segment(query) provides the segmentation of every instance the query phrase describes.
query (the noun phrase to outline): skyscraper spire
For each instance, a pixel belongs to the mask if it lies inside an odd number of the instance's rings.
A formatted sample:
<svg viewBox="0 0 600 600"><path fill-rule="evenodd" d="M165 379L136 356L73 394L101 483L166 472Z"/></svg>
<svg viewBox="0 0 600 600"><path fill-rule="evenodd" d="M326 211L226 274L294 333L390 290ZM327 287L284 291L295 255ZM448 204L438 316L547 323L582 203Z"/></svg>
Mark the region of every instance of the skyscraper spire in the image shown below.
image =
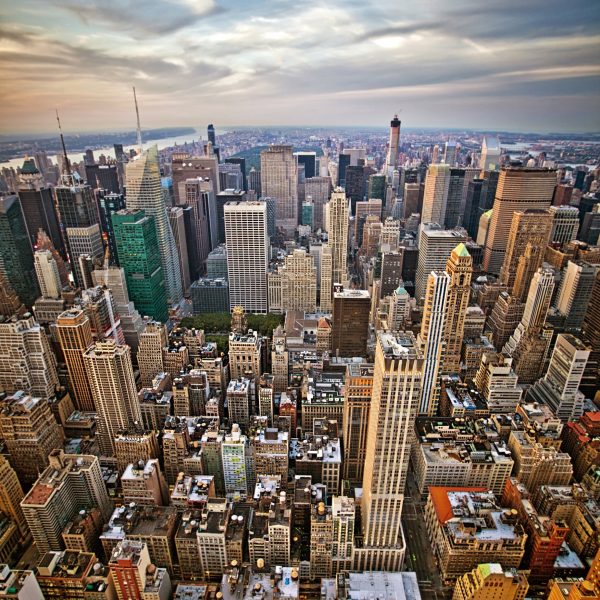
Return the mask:
<svg viewBox="0 0 600 600"><path fill-rule="evenodd" d="M59 116L57 108L56 110L56 115L60 136L64 159L63 171L63 175L67 176L71 176L71 171L70 164L67 153L63 134Z"/></svg>
<svg viewBox="0 0 600 600"><path fill-rule="evenodd" d="M135 87L133 87L134 100L136 113L137 125L137 139L138 153L142 153L142 144L141 127L140 122L139 111L138 107Z"/></svg>

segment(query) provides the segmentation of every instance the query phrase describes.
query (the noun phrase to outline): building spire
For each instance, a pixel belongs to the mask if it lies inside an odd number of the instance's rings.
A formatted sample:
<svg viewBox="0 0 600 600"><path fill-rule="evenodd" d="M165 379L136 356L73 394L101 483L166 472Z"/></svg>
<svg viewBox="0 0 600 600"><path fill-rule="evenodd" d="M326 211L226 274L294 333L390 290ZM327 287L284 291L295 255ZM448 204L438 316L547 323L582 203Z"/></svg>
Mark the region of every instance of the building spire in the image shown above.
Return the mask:
<svg viewBox="0 0 600 600"><path fill-rule="evenodd" d="M63 175L68 177L71 176L71 171L70 164L67 153L63 134L62 130L59 116L58 109L56 109L56 117L57 119L63 153L64 160L63 171Z"/></svg>
<svg viewBox="0 0 600 600"><path fill-rule="evenodd" d="M139 112L137 101L135 86L134 85L133 89L135 108L136 112L137 126L137 139L138 153L141 154L142 150L142 141L140 121Z"/></svg>

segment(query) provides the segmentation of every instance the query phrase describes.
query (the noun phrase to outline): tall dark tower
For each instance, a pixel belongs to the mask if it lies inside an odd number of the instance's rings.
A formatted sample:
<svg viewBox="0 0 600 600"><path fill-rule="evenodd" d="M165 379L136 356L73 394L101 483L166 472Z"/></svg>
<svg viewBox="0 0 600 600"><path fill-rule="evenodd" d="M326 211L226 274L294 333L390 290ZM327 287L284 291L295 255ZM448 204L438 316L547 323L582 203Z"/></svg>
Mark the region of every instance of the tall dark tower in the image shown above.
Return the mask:
<svg viewBox="0 0 600 600"><path fill-rule="evenodd" d="M213 149L216 145L216 138L214 125L212 123L207 126L208 141L212 143L213 147Z"/></svg>

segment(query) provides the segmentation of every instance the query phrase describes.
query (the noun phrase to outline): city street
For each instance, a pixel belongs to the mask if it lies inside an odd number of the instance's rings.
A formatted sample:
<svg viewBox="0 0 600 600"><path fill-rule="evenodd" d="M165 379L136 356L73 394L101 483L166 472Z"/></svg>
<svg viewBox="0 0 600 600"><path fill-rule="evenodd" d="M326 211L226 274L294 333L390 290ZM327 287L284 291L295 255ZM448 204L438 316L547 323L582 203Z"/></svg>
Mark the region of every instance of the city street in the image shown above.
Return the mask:
<svg viewBox="0 0 600 600"><path fill-rule="evenodd" d="M423 600L429 599L434 600L450 600L452 596L452 588L443 585L440 577L433 550L429 542L425 525L424 512L424 502L422 502L411 471L409 471L402 520L407 546L405 568L416 572L420 590Z"/></svg>

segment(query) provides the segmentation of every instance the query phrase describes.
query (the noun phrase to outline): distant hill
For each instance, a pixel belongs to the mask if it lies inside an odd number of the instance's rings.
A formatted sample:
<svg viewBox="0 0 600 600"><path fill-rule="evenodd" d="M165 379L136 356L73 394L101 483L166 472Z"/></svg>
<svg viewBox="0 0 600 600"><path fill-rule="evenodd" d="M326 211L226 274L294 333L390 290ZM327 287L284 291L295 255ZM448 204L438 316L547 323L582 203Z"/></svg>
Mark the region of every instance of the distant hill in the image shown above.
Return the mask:
<svg viewBox="0 0 600 600"><path fill-rule="evenodd" d="M264 150L268 148L268 146L258 146L239 152L230 157L243 158L246 160L246 174L248 174L253 166L256 170L260 170L260 153ZM294 152L316 152L317 157L322 156L323 154L322 149L317 146L300 146L298 147L294 147Z"/></svg>

